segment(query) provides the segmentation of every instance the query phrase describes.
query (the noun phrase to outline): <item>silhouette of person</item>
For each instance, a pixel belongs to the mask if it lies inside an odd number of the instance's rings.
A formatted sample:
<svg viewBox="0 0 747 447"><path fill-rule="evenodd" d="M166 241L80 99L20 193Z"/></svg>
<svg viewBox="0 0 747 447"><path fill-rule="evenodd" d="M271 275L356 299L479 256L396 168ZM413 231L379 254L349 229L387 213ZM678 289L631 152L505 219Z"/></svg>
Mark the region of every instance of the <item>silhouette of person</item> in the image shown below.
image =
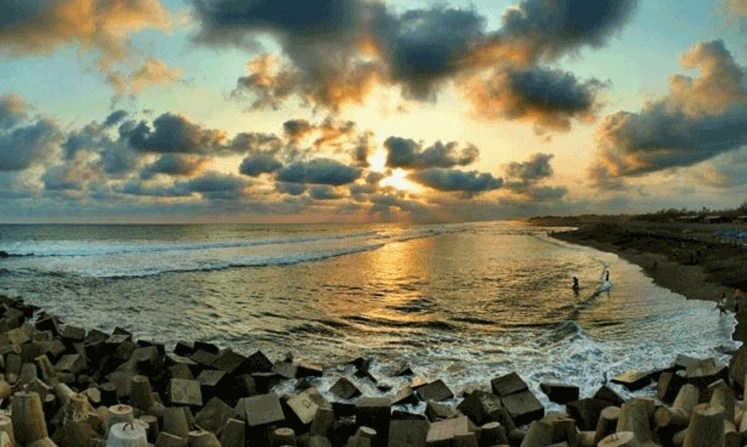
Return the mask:
<svg viewBox="0 0 747 447"><path fill-rule="evenodd" d="M574 293L578 294L580 289L579 282L578 278L574 276L573 279L573 284L572 289L574 292Z"/></svg>

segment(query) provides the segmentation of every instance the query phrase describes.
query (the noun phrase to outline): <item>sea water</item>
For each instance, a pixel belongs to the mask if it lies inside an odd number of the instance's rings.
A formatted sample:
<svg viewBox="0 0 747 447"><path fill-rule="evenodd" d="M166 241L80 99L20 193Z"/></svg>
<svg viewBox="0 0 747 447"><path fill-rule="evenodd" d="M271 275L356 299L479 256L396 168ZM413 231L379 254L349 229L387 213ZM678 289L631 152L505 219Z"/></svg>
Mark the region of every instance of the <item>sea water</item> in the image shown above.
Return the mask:
<svg viewBox="0 0 747 447"><path fill-rule="evenodd" d="M21 298L61 317L64 323L110 331L119 326L132 332L136 338L162 342L171 348L179 340L205 340L247 355L260 350L276 361L291 353L295 360L327 365L328 369L318 386L325 394L330 385L353 370L344 363L360 355L371 359L373 375L395 390L408 379L392 378L394 369L406 363L425 380L442 379L456 394L469 383L489 388L490 379L517 371L544 402L537 385L544 380L559 380L580 386L582 395L589 395L620 372L667 367L678 354L728 361L728 353L738 346L730 339L736 323L732 315L721 315L711 302L691 300L656 286L639 268L611 254L557 241L547 234L552 230L508 222L437 225L372 224L366 225L0 225L0 249L12 255L0 261L0 294ZM354 383L368 394L383 393L369 381L352 377ZM578 294L571 289L573 275L581 280ZM612 288L601 290L607 270Z"/></svg>

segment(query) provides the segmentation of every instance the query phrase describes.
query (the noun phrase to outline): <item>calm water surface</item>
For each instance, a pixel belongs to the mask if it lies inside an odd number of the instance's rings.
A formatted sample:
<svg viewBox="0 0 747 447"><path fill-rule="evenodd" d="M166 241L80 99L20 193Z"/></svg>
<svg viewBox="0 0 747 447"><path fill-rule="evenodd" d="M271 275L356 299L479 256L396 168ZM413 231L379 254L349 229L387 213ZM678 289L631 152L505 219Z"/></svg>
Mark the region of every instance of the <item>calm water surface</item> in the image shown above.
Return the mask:
<svg viewBox="0 0 747 447"><path fill-rule="evenodd" d="M441 378L457 393L465 383L488 384L491 378L516 370L535 387L543 379L565 380L580 385L583 393L591 393L608 377L626 370L666 366L678 353L727 359L722 352L736 347L730 338L735 322L731 316L720 317L712 303L688 300L654 285L638 268L610 254L558 242L547 236L547 230L503 222L453 225L247 226L0 226L0 249L15 255L0 261L0 294L19 296L62 317L67 323L110 330L119 325L142 338L173 344L178 340L203 339L248 354L260 349L275 360L292 351L296 359L333 365L361 355L374 358L374 374L398 387L386 374L403 361L409 363L417 374L432 380ZM326 375L322 389L347 372L342 366ZM612 289L598 292L605 269L610 269ZM582 288L579 295L570 290L572 276L579 277ZM374 389L362 382L357 385L374 394Z"/></svg>

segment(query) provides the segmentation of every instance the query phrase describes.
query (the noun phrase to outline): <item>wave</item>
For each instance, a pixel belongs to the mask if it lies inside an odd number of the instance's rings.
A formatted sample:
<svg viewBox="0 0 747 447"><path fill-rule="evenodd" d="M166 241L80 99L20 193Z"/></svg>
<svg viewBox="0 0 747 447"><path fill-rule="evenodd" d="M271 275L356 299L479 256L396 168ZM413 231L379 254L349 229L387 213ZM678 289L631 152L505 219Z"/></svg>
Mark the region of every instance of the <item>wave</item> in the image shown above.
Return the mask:
<svg viewBox="0 0 747 447"><path fill-rule="evenodd" d="M98 242L83 240L71 240L28 242L18 242L9 246L5 250L9 257L83 257L143 253L154 253L176 251L180 252L276 245L287 245L329 241L336 241L350 239L374 239L380 236L378 232L371 231L341 234L271 238L263 239L238 239L208 242L196 242L152 243L146 240L137 240L129 242Z"/></svg>

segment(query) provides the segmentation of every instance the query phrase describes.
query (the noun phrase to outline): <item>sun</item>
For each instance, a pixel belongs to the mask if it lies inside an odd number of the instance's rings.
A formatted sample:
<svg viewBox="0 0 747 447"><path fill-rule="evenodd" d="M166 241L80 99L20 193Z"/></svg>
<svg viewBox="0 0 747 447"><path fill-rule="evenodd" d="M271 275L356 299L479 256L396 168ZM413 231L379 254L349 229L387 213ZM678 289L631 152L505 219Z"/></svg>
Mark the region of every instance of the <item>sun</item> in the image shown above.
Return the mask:
<svg viewBox="0 0 747 447"><path fill-rule="evenodd" d="M386 151L381 148L374 153L368 159L370 171L382 173L388 172L390 174L379 181L379 186L384 187L391 187L399 191L414 192L422 192L423 188L419 185L407 179L407 172L399 167L392 170L387 170L386 163Z"/></svg>

